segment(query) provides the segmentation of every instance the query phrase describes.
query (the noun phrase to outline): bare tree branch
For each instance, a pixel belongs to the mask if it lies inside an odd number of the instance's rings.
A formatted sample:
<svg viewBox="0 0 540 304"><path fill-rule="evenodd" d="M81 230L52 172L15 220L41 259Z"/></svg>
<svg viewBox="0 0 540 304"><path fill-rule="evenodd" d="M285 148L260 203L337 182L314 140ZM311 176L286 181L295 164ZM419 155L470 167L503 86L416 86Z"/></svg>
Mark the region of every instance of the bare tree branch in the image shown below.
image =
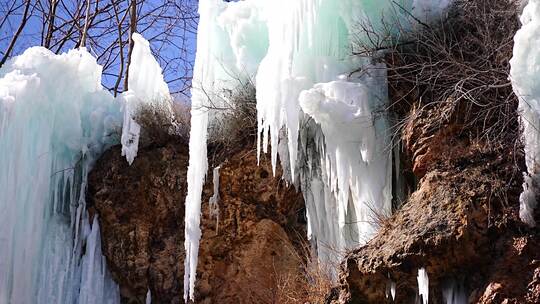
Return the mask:
<svg viewBox="0 0 540 304"><path fill-rule="evenodd" d="M6 62L15 45L15 44L26 24L28 20L28 15L31 4L31 0L27 0L25 6L24 12L19 26L9 45L4 53L4 57L3 55L1 62L0 60L0 67Z"/></svg>

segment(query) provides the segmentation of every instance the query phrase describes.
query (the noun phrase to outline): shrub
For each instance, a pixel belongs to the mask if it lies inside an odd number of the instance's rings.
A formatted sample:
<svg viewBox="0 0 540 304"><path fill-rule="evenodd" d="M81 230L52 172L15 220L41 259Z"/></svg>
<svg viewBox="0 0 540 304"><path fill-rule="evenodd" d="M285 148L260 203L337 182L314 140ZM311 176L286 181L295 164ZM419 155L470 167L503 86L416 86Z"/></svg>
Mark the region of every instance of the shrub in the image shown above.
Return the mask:
<svg viewBox="0 0 540 304"><path fill-rule="evenodd" d="M216 101L211 101L212 105L208 107L212 112L208 141L210 148L209 162L216 165L224 161L227 156L248 146L254 146L257 133L256 91L253 82L249 81L239 82L239 84L233 91L225 90L220 95L220 100Z"/></svg>
<svg viewBox="0 0 540 304"><path fill-rule="evenodd" d="M178 102L166 101L155 103L144 103L140 105L136 111L134 119L141 127L141 134L140 141L143 146L153 144L162 145L171 139L182 140L187 144L189 136L189 108L185 105Z"/></svg>
<svg viewBox="0 0 540 304"><path fill-rule="evenodd" d="M277 276L277 288L274 297L274 303L287 304L313 304L324 303L327 296L330 292L333 286L331 275L330 265L326 266L318 262L316 255L312 251L311 247L305 240L298 246L301 248L294 248L291 244L287 248L292 252L294 257L301 266L300 269L287 272L289 274Z"/></svg>
<svg viewBox="0 0 540 304"><path fill-rule="evenodd" d="M433 24L418 23L414 31L404 30L410 26L398 26L399 36L406 38L399 42L393 41L390 34L375 35L368 25L361 25L360 30L367 32L369 37L368 42L358 41L355 46L355 54L361 56L371 55L378 52L384 54L378 58L388 65L388 79L392 102L391 108L401 119L409 113L413 105L421 110L440 106L441 103L452 103L447 111L441 111L440 124L452 123L461 125L473 137L489 141L505 138L518 138L519 126L517 119L517 97L514 95L509 77L509 61L512 56L513 36L519 28L519 1L507 0L456 0L450 8L446 17Z"/></svg>

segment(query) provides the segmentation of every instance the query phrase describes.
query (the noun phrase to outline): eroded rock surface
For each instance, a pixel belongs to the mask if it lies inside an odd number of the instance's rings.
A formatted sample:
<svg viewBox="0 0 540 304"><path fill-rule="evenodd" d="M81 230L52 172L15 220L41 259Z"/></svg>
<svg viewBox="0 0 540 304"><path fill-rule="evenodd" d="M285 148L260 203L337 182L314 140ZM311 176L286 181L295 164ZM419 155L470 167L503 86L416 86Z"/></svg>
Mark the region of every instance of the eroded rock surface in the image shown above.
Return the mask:
<svg viewBox="0 0 540 304"><path fill-rule="evenodd" d="M172 141L162 146L149 146L141 149L133 165L129 166L121 155L119 147L114 147L101 158L90 175L88 197L90 210L98 214L101 226L103 251L115 280L119 283L124 303L144 303L147 290L151 290L153 303L183 303L184 228L184 204L187 188L186 176L188 161L188 151L186 145ZM220 184L219 220L209 214L208 199L213 195L212 176L208 176L203 196L202 236L197 276L196 297L198 303L272 303L280 278L296 275L300 268L296 248L304 235L303 202L301 194L281 181L280 172L274 178L269 163L263 159L258 167L255 152L249 148L233 155L221 165Z"/></svg>
<svg viewBox="0 0 540 304"><path fill-rule="evenodd" d="M446 125L444 120L438 119L445 110L444 105L411 116L403 132L405 147L411 158L412 168L419 181L416 190L395 214L381 223L381 231L367 245L350 253L343 264L340 276L340 285L328 301L335 303L418 303L417 269L424 267L429 275L429 303L445 303L443 295L451 284L465 287L464 293L469 303L540 303L539 291L540 235L538 229L529 228L519 220L519 195L521 191L523 160L518 148L510 149L511 145L494 145L490 142L469 138L459 125ZM387 291L392 282L396 283L396 297L393 302Z"/></svg>

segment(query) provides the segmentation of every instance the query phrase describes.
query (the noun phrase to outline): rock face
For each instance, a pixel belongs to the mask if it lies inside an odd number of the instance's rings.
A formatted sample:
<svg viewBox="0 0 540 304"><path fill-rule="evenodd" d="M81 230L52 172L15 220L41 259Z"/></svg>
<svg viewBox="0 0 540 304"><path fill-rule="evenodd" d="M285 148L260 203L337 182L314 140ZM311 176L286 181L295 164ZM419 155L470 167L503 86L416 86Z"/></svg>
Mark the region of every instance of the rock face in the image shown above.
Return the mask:
<svg viewBox="0 0 540 304"><path fill-rule="evenodd" d="M328 302L339 303L419 303L417 276L418 268L425 268L429 277L429 303L459 303L463 302L447 302L443 294L460 293L458 287L453 289L449 286L462 286L461 295L466 299L464 303L540 303L539 285L540 261L540 230L526 227L519 219L519 205L518 198L521 191L523 156L509 145L493 145L489 142L471 139L463 134L459 125L445 125L436 119L445 106L414 113L405 128L403 134L405 147L411 158L412 170L419 179L417 189L393 216L381 222L381 231L367 245L350 253L342 265L340 276L340 284ZM391 300L387 288L396 282L395 302Z"/></svg>
<svg viewBox="0 0 540 304"><path fill-rule="evenodd" d="M174 140L159 146L149 146L141 149L133 165L129 166L120 153L120 147L113 147L99 160L89 178L88 198L90 211L97 214L101 225L103 250L113 276L120 286L123 303L144 303L147 290L151 290L153 303L183 303L184 229L184 202L187 189L186 175L188 162L188 151L186 145ZM211 175L203 193L202 237L197 275L196 297L198 303L270 303L277 292L281 278L297 276L302 263L297 250L305 235L303 213L304 204L300 193L280 179L280 171L275 178L268 163L263 159L259 167L253 150L246 149L236 153L221 165L220 184L219 219L210 214L208 199L214 194Z"/></svg>

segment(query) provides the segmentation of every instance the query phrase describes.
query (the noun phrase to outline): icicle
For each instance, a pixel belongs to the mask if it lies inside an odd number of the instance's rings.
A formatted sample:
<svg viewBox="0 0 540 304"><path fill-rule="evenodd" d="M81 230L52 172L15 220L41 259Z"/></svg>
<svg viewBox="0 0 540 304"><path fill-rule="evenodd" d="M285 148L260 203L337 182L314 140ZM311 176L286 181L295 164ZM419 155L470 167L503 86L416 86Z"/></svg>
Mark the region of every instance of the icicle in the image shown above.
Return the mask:
<svg viewBox="0 0 540 304"><path fill-rule="evenodd" d="M146 299L145 303L147 304L151 304L152 302L151 296L151 292L149 288L146 295Z"/></svg>
<svg viewBox="0 0 540 304"><path fill-rule="evenodd" d="M390 285L390 291L392 298L393 301L395 301L396 291L396 283L392 281Z"/></svg>
<svg viewBox="0 0 540 304"><path fill-rule="evenodd" d="M455 280L451 280L443 285L442 291L443 295L443 299L445 304L467 304L468 300L467 295L465 289L462 284L457 284Z"/></svg>
<svg viewBox="0 0 540 304"><path fill-rule="evenodd" d="M216 218L216 235L219 231L219 217L220 213L219 206L219 202L220 198L219 193L220 170L220 166L217 167L213 169L213 181L214 191L213 195L209 200L209 204L210 214L211 216Z"/></svg>
<svg viewBox="0 0 540 304"><path fill-rule="evenodd" d="M386 286L386 293L385 291L386 298L392 297L392 301L395 301L396 289L396 283L389 278L389 279Z"/></svg>
<svg viewBox="0 0 540 304"><path fill-rule="evenodd" d="M83 49L57 55L44 48L34 47L7 62L0 70L0 224L0 303L96 303L120 303L118 287L109 276L101 250L98 225L95 218L91 228L88 219L85 198L87 175L93 163L102 152L116 141L109 135L115 127L121 124L120 106L114 102L114 98L101 87L101 68L93 57Z"/></svg>
<svg viewBox="0 0 540 304"><path fill-rule="evenodd" d="M422 298L422 302L423 304L427 304L429 299L429 280L428 275L425 269L426 268L422 268L418 269L418 277L417 275L418 288L419 296L423 297Z"/></svg>

